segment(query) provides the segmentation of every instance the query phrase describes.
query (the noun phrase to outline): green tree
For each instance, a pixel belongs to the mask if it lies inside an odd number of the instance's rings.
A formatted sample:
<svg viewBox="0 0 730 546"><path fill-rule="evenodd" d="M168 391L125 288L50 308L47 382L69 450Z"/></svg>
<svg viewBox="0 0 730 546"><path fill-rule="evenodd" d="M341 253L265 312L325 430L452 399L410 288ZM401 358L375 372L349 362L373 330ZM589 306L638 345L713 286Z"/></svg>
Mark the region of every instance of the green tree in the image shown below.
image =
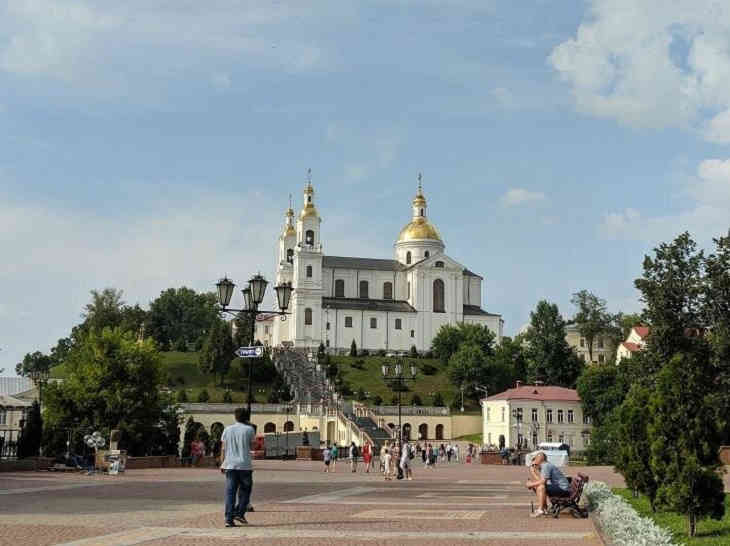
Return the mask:
<svg viewBox="0 0 730 546"><path fill-rule="evenodd" d="M150 305L148 323L145 327L149 333L158 343L165 350L188 343L202 344L207 335L209 330L218 320L218 308L215 295L211 293L197 293L193 290L186 287L177 288L170 288L162 292Z"/></svg>
<svg viewBox="0 0 730 546"><path fill-rule="evenodd" d="M689 354L677 354L657 374L656 386L645 411L654 418L647 428L651 451L650 466L658 481L656 500L660 506L687 515L689 524L689 536L695 536L697 520L706 517L721 520L724 514L724 501L723 482L720 475L721 465L717 455L723 438L713 411L711 394L715 389L715 375L710 362L710 351L705 340L696 338L692 341L697 347Z"/></svg>
<svg viewBox="0 0 730 546"><path fill-rule="evenodd" d="M639 384L634 384L618 411L618 419L617 436L619 440L617 448L615 467L623 476L628 487L647 495L653 511L657 508L655 502L658 485L650 464L651 451L649 441L647 437L647 428L651 417L647 410L651 393L649 389Z"/></svg>
<svg viewBox="0 0 730 546"><path fill-rule="evenodd" d="M231 362L234 358L234 346L229 324L218 318L212 325L199 356L199 367L205 373L211 374L219 377L221 386L223 382L225 376L231 368Z"/></svg>
<svg viewBox="0 0 730 546"><path fill-rule="evenodd" d="M508 365L494 360L491 356L487 357L481 347L473 342L466 342L460 346L457 352L453 354L449 361L448 374L452 384L460 388L464 386L465 398L478 401L480 393L476 386L486 386L489 392L500 392L509 385L511 378L511 371Z"/></svg>
<svg viewBox="0 0 730 546"><path fill-rule="evenodd" d="M451 357L458 351L461 346L467 343L471 343L479 347L485 356L489 356L494 353L495 335L485 326L476 324L464 323L460 323L456 325L443 325L439 330L432 343L432 353L445 364L450 361Z"/></svg>
<svg viewBox="0 0 730 546"><path fill-rule="evenodd" d="M41 444L43 423L40 408L38 401L34 401L28 414L21 432L18 444L17 451L19 458L33 457L38 456Z"/></svg>
<svg viewBox="0 0 730 546"><path fill-rule="evenodd" d="M433 397L432 401L432 405L435 406L440 407L445 406L445 404L443 396L440 392L436 392Z"/></svg>
<svg viewBox="0 0 730 546"><path fill-rule="evenodd" d="M422 406L423 404L422 400L419 394L415 393L412 396L411 400L411 404L414 406Z"/></svg>
<svg viewBox="0 0 730 546"><path fill-rule="evenodd" d="M235 347L250 346L254 345L252 330L254 326L254 318L251 314L243 313L239 313L234 320L235 331L234 340Z"/></svg>
<svg viewBox="0 0 730 546"><path fill-rule="evenodd" d="M22 362L18 363L15 368L16 374L25 377L30 377L35 372L49 372L54 362L52 357L44 354L39 351L34 351L36 352L26 354Z"/></svg>
<svg viewBox="0 0 730 546"><path fill-rule="evenodd" d="M594 342L596 338L607 333L612 325L614 317L607 310L606 301L600 298L587 290L582 290L573 294L571 303L576 306L577 310L573 320L581 336L586 340L589 356L589 361L593 362L593 354Z"/></svg>
<svg viewBox="0 0 730 546"><path fill-rule="evenodd" d="M654 257L646 256L643 263L643 277L635 281L635 286L642 294L641 298L645 305L643 316L652 326L647 345L650 352L655 355L658 365L666 363L676 354L691 349L691 337L685 334L702 326L705 301L704 297L705 286L703 276L704 254L687 233L683 233L671 243L663 243L654 249ZM657 370L646 370L651 373Z"/></svg>
<svg viewBox="0 0 730 546"><path fill-rule="evenodd" d="M207 390L208 389L202 389L198 394L197 398L197 402L202 403L208 402L210 400L210 396Z"/></svg>
<svg viewBox="0 0 730 546"><path fill-rule="evenodd" d="M353 339L351 344L349 356L352 357L357 357L357 345L354 339Z"/></svg>
<svg viewBox="0 0 730 546"><path fill-rule="evenodd" d="M224 403L231 403L233 402L232 395L230 390L226 390L224 393L223 400Z"/></svg>
<svg viewBox="0 0 730 546"><path fill-rule="evenodd" d="M594 426L599 427L606 417L610 415L613 410L621 405L628 391L628 387L623 380L624 376L618 366L611 364L602 364L586 367L577 381L577 390L581 400L584 414L591 418Z"/></svg>
<svg viewBox="0 0 730 546"><path fill-rule="evenodd" d="M497 366L510 372L506 384L502 387L507 388L517 380L526 381L527 377L527 369L528 365L525 348L520 337L513 339L506 336L501 339L500 344L495 347L492 362ZM501 392L503 389L492 392Z"/></svg>
<svg viewBox="0 0 730 546"><path fill-rule="evenodd" d="M583 364L566 341L566 325L556 305L543 300L538 303L535 311L531 312L530 326L524 336L527 345L525 350L528 364L528 381L542 381L549 385L554 385L573 388L582 370Z"/></svg>
<svg viewBox="0 0 730 546"><path fill-rule="evenodd" d="M374 406L379 406L383 404L383 400L381 396L376 394L376 395L372 397L371 401L371 405Z"/></svg>
<svg viewBox="0 0 730 546"><path fill-rule="evenodd" d="M161 424L165 418L165 411L171 404L170 397L161 391L164 384L159 355L153 340L138 341L133 334L124 332L119 328L105 328L101 331L91 330L87 336L74 347L66 360L67 375L63 383L50 383L44 390L44 418L47 430L60 432L49 438L53 450L59 451L65 448L65 430L73 427L100 430L121 429L120 448L128 451L130 455L146 455L158 451L165 442L165 432Z"/></svg>
<svg viewBox="0 0 730 546"><path fill-rule="evenodd" d="M186 392L184 388L177 393L177 402L180 403L187 403L188 401L188 397Z"/></svg>
<svg viewBox="0 0 730 546"><path fill-rule="evenodd" d="M115 328L120 326L124 317L123 311L125 306L123 299L123 291L112 288L105 288L100 292L96 290L91 290L92 301L85 306L85 313L81 314L84 319L83 328L87 331L100 331L104 328Z"/></svg>
<svg viewBox="0 0 730 546"><path fill-rule="evenodd" d="M365 391L363 387L361 386L357 391L356 396L358 401L363 402L367 400L367 396Z"/></svg>

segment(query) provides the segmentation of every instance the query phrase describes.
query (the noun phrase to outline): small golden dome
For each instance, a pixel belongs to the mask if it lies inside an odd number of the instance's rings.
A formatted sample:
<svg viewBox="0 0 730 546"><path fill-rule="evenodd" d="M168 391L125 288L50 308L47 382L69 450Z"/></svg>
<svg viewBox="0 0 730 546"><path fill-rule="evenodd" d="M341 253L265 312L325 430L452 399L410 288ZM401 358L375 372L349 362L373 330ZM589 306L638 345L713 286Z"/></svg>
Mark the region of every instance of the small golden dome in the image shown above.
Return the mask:
<svg viewBox="0 0 730 546"><path fill-rule="evenodd" d="M407 224L400 232L396 242L402 242L414 240L424 240L422 239L442 241L441 237L435 226L434 226L423 217L419 217Z"/></svg>
<svg viewBox="0 0 730 546"><path fill-rule="evenodd" d="M294 227L290 225L287 225L284 234L285 237L291 236L295 236L296 235L296 231Z"/></svg>
<svg viewBox="0 0 730 546"><path fill-rule="evenodd" d="M318 218L319 216L315 206L311 204L307 204L300 213L300 220L309 217L313 217Z"/></svg>

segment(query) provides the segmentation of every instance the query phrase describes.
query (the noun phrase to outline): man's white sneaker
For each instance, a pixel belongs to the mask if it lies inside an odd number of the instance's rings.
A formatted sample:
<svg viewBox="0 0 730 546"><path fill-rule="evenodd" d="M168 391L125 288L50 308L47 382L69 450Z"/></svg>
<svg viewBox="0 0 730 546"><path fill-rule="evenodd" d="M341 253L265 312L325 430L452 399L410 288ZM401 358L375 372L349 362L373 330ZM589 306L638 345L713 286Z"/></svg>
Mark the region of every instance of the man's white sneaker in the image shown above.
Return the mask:
<svg viewBox="0 0 730 546"><path fill-rule="evenodd" d="M535 518L547 515L546 514L546 512L541 509L539 509L530 515L530 516L534 518Z"/></svg>

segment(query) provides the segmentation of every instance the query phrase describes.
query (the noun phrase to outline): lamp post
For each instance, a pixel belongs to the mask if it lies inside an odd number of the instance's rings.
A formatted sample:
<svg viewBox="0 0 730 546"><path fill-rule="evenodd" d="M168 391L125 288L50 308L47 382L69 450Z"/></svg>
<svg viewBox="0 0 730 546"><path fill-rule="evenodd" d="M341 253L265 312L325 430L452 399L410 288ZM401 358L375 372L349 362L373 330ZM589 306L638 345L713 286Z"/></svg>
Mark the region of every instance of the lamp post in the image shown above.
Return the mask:
<svg viewBox="0 0 730 546"><path fill-rule="evenodd" d="M397 438L399 450L402 444L401 400L401 394L407 382L415 380L417 373L417 369L414 363L410 363L408 372L406 371L402 361L398 360L394 366L384 363L381 368L384 382L393 390L397 392L398 414L398 431Z"/></svg>
<svg viewBox="0 0 730 546"><path fill-rule="evenodd" d="M36 368L30 371L29 375L32 381L38 386L39 394L38 400L39 406L39 414L42 409L42 395L43 385L48 382L50 375L50 371L46 368ZM42 436L43 423L41 413L40 417L41 435ZM39 447L39 454L43 456L43 447L41 443Z"/></svg>
<svg viewBox="0 0 730 546"><path fill-rule="evenodd" d="M236 285L229 279L225 277L221 279L216 283L218 299L222 312L237 315L244 314L250 317L251 323L251 343L254 343L255 331L255 322L257 314L264 313L277 314L285 320L293 288L290 283L282 283L274 287L276 293L279 311L261 311L258 306L263 302L268 281L258 273L248 281L248 286L242 290L244 304L242 309L236 309L228 308ZM247 408L251 421L252 379L252 363L249 363Z"/></svg>

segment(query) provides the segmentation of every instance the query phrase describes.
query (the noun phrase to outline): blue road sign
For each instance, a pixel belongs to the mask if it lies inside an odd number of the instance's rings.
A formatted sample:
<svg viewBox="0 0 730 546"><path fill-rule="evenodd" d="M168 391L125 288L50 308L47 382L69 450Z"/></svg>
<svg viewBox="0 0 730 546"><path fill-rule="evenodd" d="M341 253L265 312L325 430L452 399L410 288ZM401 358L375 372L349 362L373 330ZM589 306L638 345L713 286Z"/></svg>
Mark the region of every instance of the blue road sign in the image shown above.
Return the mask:
<svg viewBox="0 0 730 546"><path fill-rule="evenodd" d="M253 346L251 347L239 347L235 352L236 355L241 358L257 358L263 355L263 346Z"/></svg>

